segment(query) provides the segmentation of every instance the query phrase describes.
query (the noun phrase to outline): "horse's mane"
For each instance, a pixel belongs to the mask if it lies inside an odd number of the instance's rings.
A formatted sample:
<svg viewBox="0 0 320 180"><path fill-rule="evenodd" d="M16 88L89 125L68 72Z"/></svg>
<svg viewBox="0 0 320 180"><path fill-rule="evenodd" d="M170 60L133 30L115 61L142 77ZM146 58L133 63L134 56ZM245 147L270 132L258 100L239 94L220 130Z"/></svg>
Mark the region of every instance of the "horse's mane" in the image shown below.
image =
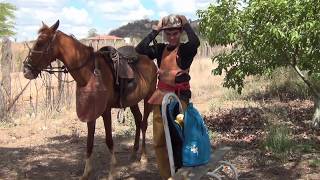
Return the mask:
<svg viewBox="0 0 320 180"><path fill-rule="evenodd" d="M42 33L50 30L48 26L44 26L42 27L38 30L38 34L41 34Z"/></svg>
<svg viewBox="0 0 320 180"><path fill-rule="evenodd" d="M90 46L88 46L84 44L79 40L72 34L70 34L69 37L70 37L81 45L89 49L91 53L92 52L94 51L94 48Z"/></svg>
<svg viewBox="0 0 320 180"><path fill-rule="evenodd" d="M59 32L66 36L67 37L71 38L72 39L77 42L78 45L83 47L89 49L90 52L93 52L94 51L93 47L89 46L88 46L84 44L80 41L72 34L68 35L64 33L61 31L57 30L57 32ZM38 34L39 34L50 31L50 28L48 26L44 26L42 27L38 30Z"/></svg>
<svg viewBox="0 0 320 180"><path fill-rule="evenodd" d="M88 46L84 44L79 40L72 34L68 35L62 32L62 31L58 31L60 32L66 36L72 39L76 42L77 42L78 45L83 47L89 49L90 52L93 52L94 50L94 48L90 46Z"/></svg>

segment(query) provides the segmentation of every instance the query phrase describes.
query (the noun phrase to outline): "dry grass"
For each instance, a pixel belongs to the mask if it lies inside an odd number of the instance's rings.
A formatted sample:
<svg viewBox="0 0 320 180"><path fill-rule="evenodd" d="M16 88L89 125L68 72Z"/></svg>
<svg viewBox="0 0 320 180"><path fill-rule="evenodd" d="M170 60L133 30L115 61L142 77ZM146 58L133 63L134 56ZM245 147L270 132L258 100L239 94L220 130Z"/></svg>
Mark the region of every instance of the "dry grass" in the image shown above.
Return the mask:
<svg viewBox="0 0 320 180"><path fill-rule="evenodd" d="M226 89L222 88L222 84L221 83L224 77L220 76L214 76L210 73L215 66L212 62L210 58L197 58L199 59L195 59L190 69L191 80L190 85L191 83L192 97L192 102L203 112L208 111L208 102L212 100L213 99L217 99L223 94Z"/></svg>
<svg viewBox="0 0 320 180"><path fill-rule="evenodd" d="M25 90L15 103L10 112L11 114L11 119L17 120L24 116L28 115L30 117L32 116L37 117L50 118L54 117L62 111L68 109L75 105L75 83L63 84L64 88L62 94L61 99L58 99L58 93L59 95L58 86L58 79L54 76L44 74L41 76L34 80L32 80ZM23 73L19 72L11 73L11 99L10 104L22 91L29 81L28 79L24 78ZM70 77L67 78L71 79ZM47 91L50 90L51 92Z"/></svg>

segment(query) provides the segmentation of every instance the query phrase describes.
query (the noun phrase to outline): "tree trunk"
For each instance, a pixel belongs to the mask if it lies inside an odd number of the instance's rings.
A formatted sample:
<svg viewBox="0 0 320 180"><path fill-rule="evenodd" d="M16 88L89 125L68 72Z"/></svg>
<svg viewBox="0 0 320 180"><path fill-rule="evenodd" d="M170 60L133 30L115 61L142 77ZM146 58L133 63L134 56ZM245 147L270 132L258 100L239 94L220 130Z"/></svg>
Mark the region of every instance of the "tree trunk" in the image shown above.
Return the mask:
<svg viewBox="0 0 320 180"><path fill-rule="evenodd" d="M314 97L314 112L312 122L312 127L316 129L320 129L320 92L318 88L308 79L306 78L298 67L297 65L293 65L293 67L294 69L301 78L304 81L311 91Z"/></svg>
<svg viewBox="0 0 320 180"><path fill-rule="evenodd" d="M5 119L7 115L7 110L6 112L7 107L11 100L11 77L10 77L12 66L12 57L11 42L8 38L4 38L1 50L2 54L1 63L1 70L2 74L1 85L2 91L0 91L0 96L2 96L1 107L0 117L1 119Z"/></svg>
<svg viewBox="0 0 320 180"><path fill-rule="evenodd" d="M320 99L319 97L315 97L314 100L314 110L315 110L313 115L312 124L313 128L319 129L320 127Z"/></svg>

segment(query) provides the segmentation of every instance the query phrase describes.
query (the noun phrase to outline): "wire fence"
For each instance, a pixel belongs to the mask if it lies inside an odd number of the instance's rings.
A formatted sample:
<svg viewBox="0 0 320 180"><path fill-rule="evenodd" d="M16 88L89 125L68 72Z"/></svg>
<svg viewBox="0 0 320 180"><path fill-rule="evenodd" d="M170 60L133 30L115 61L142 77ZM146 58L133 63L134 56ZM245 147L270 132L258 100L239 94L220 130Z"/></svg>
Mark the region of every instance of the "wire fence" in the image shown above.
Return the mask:
<svg viewBox="0 0 320 180"><path fill-rule="evenodd" d="M11 82L10 98L5 98L6 94L7 94L1 84L0 91L0 97L1 103L0 110L4 111L2 106L6 105L6 108L11 102L12 106L9 113L9 115L22 116L27 113L36 116L45 113L59 112L63 109L71 109L75 104L75 94L76 82L67 82L72 80L72 77L68 74L53 74L43 73L29 84L29 80L24 77L22 71L22 63L26 56L27 56L28 50L27 46L23 43L12 43L11 49L12 53L12 69L10 74ZM202 42L198 49L198 53L196 59L200 59L207 58L222 52L230 47L211 47L207 42ZM123 41L85 41L84 44L92 46L96 50L107 45L109 46L120 47L128 44ZM134 46L138 44L140 40L132 39L129 45L133 45ZM55 62L54 66L61 66L62 62ZM3 80L3 75L0 75L0 80ZM28 88L24 89L27 84L28 84ZM29 46L33 45L29 41ZM12 101L16 98L16 101Z"/></svg>

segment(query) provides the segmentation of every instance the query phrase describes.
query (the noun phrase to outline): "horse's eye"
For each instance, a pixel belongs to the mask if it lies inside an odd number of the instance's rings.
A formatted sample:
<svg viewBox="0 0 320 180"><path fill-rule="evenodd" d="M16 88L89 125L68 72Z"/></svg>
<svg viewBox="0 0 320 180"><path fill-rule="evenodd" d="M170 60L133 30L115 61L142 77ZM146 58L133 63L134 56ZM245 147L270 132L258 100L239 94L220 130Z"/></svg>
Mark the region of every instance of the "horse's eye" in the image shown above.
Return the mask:
<svg viewBox="0 0 320 180"><path fill-rule="evenodd" d="M44 44L45 44L45 39L43 37L39 37L37 42L36 43L36 47L38 47Z"/></svg>
<svg viewBox="0 0 320 180"><path fill-rule="evenodd" d="M48 35L40 35L38 38L38 42L42 43L46 40L47 36Z"/></svg>
<svg viewBox="0 0 320 180"><path fill-rule="evenodd" d="M39 43L43 43L45 39L43 37L39 37L38 41Z"/></svg>
<svg viewBox="0 0 320 180"><path fill-rule="evenodd" d="M35 45L35 48L37 48L41 46L42 44L42 42L41 41L37 41Z"/></svg>

